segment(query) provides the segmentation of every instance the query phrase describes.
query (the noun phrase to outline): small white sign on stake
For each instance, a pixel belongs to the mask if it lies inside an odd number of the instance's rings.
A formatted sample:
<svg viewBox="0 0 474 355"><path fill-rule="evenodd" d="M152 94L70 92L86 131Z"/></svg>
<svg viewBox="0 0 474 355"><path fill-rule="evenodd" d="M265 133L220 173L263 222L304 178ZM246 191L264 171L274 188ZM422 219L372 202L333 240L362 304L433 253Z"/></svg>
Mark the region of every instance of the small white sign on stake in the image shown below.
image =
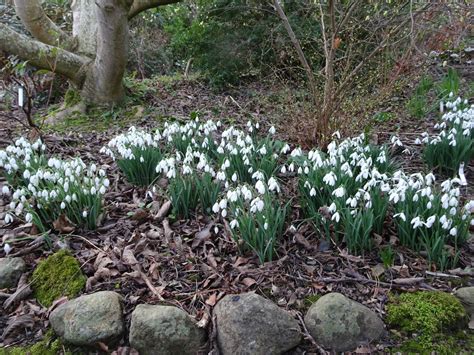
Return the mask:
<svg viewBox="0 0 474 355"><path fill-rule="evenodd" d="M21 109L23 107L24 103L24 89L21 87L19 87L18 92L18 105Z"/></svg>

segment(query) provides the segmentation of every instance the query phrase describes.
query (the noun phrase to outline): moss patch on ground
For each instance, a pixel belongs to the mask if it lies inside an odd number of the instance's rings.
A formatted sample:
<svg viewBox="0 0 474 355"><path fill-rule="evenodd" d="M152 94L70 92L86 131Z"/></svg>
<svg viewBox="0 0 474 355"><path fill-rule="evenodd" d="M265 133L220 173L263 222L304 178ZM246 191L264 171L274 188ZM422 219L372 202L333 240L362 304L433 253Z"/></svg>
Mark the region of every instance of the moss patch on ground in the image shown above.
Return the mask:
<svg viewBox="0 0 474 355"><path fill-rule="evenodd" d="M72 353L61 343L60 339L54 339L53 331L49 330L41 341L29 346L22 347L18 346L13 347L4 349L0 349L0 355L58 355L56 354L72 355Z"/></svg>
<svg viewBox="0 0 474 355"><path fill-rule="evenodd" d="M72 297L76 296L84 289L86 282L86 277L81 271L79 262L66 250L61 250L39 263L34 272L32 278L32 285L35 297L43 306L48 307L57 299L63 296Z"/></svg>
<svg viewBox="0 0 474 355"><path fill-rule="evenodd" d="M458 299L450 294L441 292L417 292L413 293L406 293L399 295L391 295L390 300L387 306L387 323L392 327L401 331L404 336L412 337L412 339L405 341L399 350L403 352L428 353L434 351L440 353L462 352L464 350L471 350L472 342L472 333L467 333L461 329L467 329L467 314Z"/></svg>

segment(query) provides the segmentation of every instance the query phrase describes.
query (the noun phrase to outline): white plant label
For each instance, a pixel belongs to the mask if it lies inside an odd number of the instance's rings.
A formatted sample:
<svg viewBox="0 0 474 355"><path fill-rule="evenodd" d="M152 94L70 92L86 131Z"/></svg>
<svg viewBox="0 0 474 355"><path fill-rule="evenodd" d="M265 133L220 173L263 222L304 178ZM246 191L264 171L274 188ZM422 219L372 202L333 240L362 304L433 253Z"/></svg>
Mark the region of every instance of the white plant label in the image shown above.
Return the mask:
<svg viewBox="0 0 474 355"><path fill-rule="evenodd" d="M18 92L18 105L19 107L23 107L24 103L24 89L21 87L19 87Z"/></svg>

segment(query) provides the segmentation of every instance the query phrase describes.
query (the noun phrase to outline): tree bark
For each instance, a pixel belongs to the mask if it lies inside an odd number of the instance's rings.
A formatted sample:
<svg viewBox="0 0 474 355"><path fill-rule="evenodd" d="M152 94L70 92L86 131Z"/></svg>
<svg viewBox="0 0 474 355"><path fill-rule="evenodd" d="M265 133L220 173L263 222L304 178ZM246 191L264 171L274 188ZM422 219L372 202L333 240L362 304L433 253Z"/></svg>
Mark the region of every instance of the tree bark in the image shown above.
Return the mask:
<svg viewBox="0 0 474 355"><path fill-rule="evenodd" d="M71 7L73 17L72 36L76 39L78 44L77 48L77 52L88 56L92 58L95 57L97 46L97 39L98 23L96 17L96 7L95 0L73 0Z"/></svg>
<svg viewBox="0 0 474 355"><path fill-rule="evenodd" d="M130 19L142 12L148 9L149 9L163 5L165 5L179 2L181 0L134 0L132 5L129 11L128 18Z"/></svg>
<svg viewBox="0 0 474 355"><path fill-rule="evenodd" d="M42 43L14 31L4 24L0 24L0 49L8 53L13 54L24 60L28 60L32 65L55 72L65 76L76 84L80 86L84 80L86 72L90 59L50 45Z"/></svg>
<svg viewBox="0 0 474 355"><path fill-rule="evenodd" d="M39 0L14 0L15 10L18 16L26 28L33 37L46 44L57 46L70 50L73 49L74 45L73 39L65 33L49 19L42 9L41 4Z"/></svg>
<svg viewBox="0 0 474 355"><path fill-rule="evenodd" d="M96 0L95 11L96 20L99 24L97 34L97 47L96 56L90 72L87 75L82 91L82 96L88 103L111 105L122 102L124 94L122 79L124 74L127 61L129 29L128 24L128 15L131 4L131 1L121 0Z"/></svg>

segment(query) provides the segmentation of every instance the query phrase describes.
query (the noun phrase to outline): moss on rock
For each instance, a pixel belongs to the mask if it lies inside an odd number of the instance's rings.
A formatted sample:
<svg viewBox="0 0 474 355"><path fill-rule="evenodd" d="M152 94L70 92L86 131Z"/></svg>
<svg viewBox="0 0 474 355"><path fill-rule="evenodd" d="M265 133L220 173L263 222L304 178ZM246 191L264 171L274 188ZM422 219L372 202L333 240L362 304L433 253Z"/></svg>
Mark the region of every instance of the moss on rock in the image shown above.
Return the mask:
<svg viewBox="0 0 474 355"><path fill-rule="evenodd" d="M39 263L32 276L32 284L35 297L43 306L48 307L59 297L66 296L70 298L78 295L85 286L86 282L86 277L81 271L79 262L66 250L61 250Z"/></svg>
<svg viewBox="0 0 474 355"><path fill-rule="evenodd" d="M434 351L442 353L448 349L452 350L455 345L460 350L465 349L465 345L469 346L470 335L459 330L467 324L467 314L458 299L450 294L441 292L417 292L413 293L405 293L397 296L391 294L389 303L387 306L387 323L392 327L401 330L403 334L414 338L405 342L400 349L402 352L413 352L422 353Z"/></svg>

